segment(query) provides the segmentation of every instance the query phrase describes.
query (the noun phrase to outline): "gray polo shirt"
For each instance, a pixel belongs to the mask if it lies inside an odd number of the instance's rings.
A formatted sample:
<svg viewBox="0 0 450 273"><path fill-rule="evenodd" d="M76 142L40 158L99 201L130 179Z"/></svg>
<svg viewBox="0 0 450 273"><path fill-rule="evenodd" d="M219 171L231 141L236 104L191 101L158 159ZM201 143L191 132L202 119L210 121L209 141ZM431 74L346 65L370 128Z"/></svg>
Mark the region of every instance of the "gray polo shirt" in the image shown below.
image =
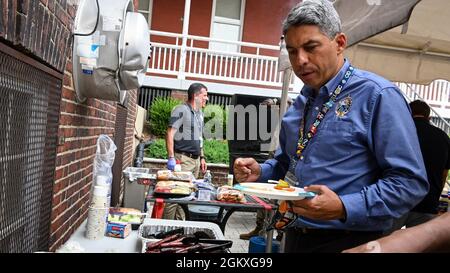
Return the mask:
<svg viewBox="0 0 450 273"><path fill-rule="evenodd" d="M175 152L183 152L190 153L194 155L200 155L201 147L202 143L201 139L203 130L203 115L202 111L194 111L190 104L185 103L175 107L172 111L168 126L177 130L174 136L174 148Z"/></svg>

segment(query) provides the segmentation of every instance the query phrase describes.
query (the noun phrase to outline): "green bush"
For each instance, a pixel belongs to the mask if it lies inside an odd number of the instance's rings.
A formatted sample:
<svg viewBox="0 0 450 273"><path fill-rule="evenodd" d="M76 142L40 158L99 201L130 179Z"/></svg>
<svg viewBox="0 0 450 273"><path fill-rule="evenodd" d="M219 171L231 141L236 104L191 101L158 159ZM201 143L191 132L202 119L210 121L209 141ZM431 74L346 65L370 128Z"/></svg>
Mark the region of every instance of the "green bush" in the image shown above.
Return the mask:
<svg viewBox="0 0 450 273"><path fill-rule="evenodd" d="M182 101L171 98L156 98L152 103L151 107L149 108L149 112L151 133L158 137L165 137L172 109L176 106L182 103Z"/></svg>
<svg viewBox="0 0 450 273"><path fill-rule="evenodd" d="M205 140L204 143L204 151L207 163L216 163L229 164L229 153L227 140Z"/></svg>
<svg viewBox="0 0 450 273"><path fill-rule="evenodd" d="M229 164L229 156L228 145L226 140L204 140L204 151L207 163L216 163ZM163 159L167 159L167 154L165 140L163 139L158 139L146 149L145 154L146 157L156 158Z"/></svg>
<svg viewBox="0 0 450 273"><path fill-rule="evenodd" d="M154 158L163 159L167 159L167 151L166 146L165 139L156 139L150 146L146 148L145 152L145 156L147 157Z"/></svg>
<svg viewBox="0 0 450 273"><path fill-rule="evenodd" d="M205 139L212 139L216 137L216 131L223 132L224 125L223 127L224 121L224 112L223 108L219 105L217 105L212 104L206 106L203 111L204 117L204 135ZM219 137L219 138L223 138L223 134L222 133Z"/></svg>

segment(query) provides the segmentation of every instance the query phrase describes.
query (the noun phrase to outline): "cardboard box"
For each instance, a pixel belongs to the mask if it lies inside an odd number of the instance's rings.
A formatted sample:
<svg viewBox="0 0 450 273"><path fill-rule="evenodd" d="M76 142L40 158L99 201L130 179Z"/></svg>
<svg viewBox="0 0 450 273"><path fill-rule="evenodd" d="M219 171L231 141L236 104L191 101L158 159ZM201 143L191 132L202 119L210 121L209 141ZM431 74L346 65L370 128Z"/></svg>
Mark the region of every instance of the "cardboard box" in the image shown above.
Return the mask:
<svg viewBox="0 0 450 273"><path fill-rule="evenodd" d="M110 237L119 238L125 238L130 234L131 230L131 224L129 223L109 222L108 222L106 230L106 235Z"/></svg>

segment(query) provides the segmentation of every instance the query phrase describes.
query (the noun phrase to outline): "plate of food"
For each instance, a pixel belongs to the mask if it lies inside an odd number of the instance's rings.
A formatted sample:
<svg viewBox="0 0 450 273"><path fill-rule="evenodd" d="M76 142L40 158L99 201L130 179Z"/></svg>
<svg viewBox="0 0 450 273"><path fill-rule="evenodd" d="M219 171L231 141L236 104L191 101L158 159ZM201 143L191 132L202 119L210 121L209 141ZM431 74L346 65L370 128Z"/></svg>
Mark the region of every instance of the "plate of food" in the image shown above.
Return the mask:
<svg viewBox="0 0 450 273"><path fill-rule="evenodd" d="M239 190L246 194L264 198L279 200L300 200L306 198L311 198L317 195L313 192L306 192L303 188L293 187L283 180L279 180L278 184L269 183L265 183L247 182L238 184L233 187Z"/></svg>
<svg viewBox="0 0 450 273"><path fill-rule="evenodd" d="M137 230L137 228L141 225L146 214L141 212L140 210L132 208L112 207L109 210L108 218L108 222L129 223L131 224L132 230Z"/></svg>
<svg viewBox="0 0 450 273"><path fill-rule="evenodd" d="M156 197L171 198L177 198L189 196L195 189L195 185L194 184L189 182L175 181L159 181L156 185L154 191L154 196Z"/></svg>

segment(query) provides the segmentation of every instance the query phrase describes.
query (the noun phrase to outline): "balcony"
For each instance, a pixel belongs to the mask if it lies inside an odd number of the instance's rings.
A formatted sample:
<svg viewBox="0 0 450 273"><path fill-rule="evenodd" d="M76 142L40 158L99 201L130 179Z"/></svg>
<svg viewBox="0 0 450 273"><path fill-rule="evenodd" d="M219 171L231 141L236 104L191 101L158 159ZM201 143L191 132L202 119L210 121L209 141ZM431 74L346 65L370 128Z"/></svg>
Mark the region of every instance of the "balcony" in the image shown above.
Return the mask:
<svg viewBox="0 0 450 273"><path fill-rule="evenodd" d="M157 31L151 30L150 32L153 49L151 58L144 82L146 86L186 90L192 81L201 81L206 83L211 92L231 95L237 93L273 97L280 97L283 80L283 72L278 71L279 46L222 40L205 37ZM402 91L408 100L423 99L433 108L432 116L450 119L450 82L438 80L427 86L404 83L395 83ZM292 76L289 86L289 93L291 97L297 96L303 84L297 77ZM220 51L211 49L216 42L225 45L229 45L230 51Z"/></svg>
<svg viewBox="0 0 450 273"><path fill-rule="evenodd" d="M204 82L208 82L208 86L211 91L230 95L235 93L272 96L280 96L283 79L283 72L278 72L278 64L279 46L221 40L204 37L188 35L184 37L180 34L156 31L150 31L153 50L144 85L160 87L186 89L191 81L200 80ZM292 77L289 88L290 93L296 97L300 89L302 83L296 77ZM210 49L213 43L225 44L236 50L227 52Z"/></svg>

